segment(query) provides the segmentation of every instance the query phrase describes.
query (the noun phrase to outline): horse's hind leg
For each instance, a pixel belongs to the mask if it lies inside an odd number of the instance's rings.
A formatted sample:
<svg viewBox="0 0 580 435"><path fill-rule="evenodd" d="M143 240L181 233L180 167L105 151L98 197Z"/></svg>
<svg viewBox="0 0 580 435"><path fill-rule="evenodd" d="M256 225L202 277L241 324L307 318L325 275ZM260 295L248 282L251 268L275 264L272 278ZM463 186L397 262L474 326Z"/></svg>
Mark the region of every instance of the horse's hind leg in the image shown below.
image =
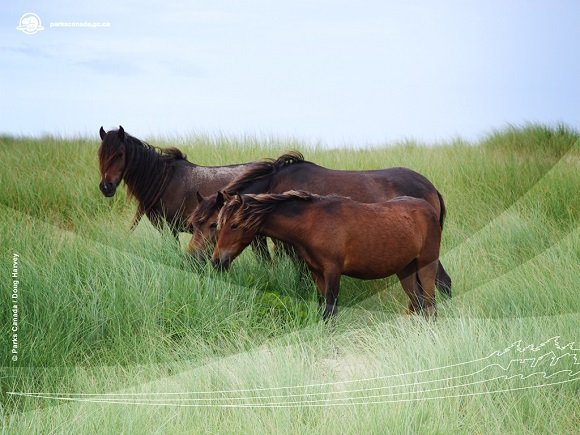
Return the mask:
<svg viewBox="0 0 580 435"><path fill-rule="evenodd" d="M338 310L337 304L340 282L340 278L341 278L339 273L325 273L325 285L326 308L324 312L324 319L327 320L331 317L337 314Z"/></svg>
<svg viewBox="0 0 580 435"><path fill-rule="evenodd" d="M322 274L314 271L312 271L311 274L317 288L317 295L319 310L325 313L326 311L326 304L325 289L326 287L324 278ZM323 318L325 318L325 314L323 314Z"/></svg>
<svg viewBox="0 0 580 435"><path fill-rule="evenodd" d="M312 275L317 286L319 294L318 297L319 306L323 309L323 320L326 322L330 320L333 316L337 314L338 308L336 307L340 284L340 273L325 272L321 273L312 271Z"/></svg>
<svg viewBox="0 0 580 435"><path fill-rule="evenodd" d="M414 260L402 270L396 273L405 292L410 300L408 307L408 313L421 312L422 302L423 304L421 290L417 282L417 262Z"/></svg>
<svg viewBox="0 0 580 435"><path fill-rule="evenodd" d="M439 260L436 260L426 264L421 264L419 261L417 272L419 283L422 289L424 315L428 318L435 318L436 314L435 289L436 278L439 264Z"/></svg>

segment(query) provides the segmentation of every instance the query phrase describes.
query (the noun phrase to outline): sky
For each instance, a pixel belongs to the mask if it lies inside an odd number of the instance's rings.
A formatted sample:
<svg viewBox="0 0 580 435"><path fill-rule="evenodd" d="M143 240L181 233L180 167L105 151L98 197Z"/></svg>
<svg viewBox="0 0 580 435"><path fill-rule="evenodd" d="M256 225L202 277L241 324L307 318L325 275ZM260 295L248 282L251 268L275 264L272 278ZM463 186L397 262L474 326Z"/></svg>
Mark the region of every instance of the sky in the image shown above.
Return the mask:
<svg viewBox="0 0 580 435"><path fill-rule="evenodd" d="M106 130L120 125L136 137L165 136L174 137L198 134L292 138L326 146L371 146L412 139L430 143L457 138L476 140L494 129L531 122L562 123L580 129L580 2L559 0L461 1L344 1L340 0L246 1L90 1L4 1L0 5L0 134L84 136L97 138L101 124ZM22 16L30 12L37 14L44 29L32 35L17 30ZM107 27L53 27L58 22L108 23Z"/></svg>

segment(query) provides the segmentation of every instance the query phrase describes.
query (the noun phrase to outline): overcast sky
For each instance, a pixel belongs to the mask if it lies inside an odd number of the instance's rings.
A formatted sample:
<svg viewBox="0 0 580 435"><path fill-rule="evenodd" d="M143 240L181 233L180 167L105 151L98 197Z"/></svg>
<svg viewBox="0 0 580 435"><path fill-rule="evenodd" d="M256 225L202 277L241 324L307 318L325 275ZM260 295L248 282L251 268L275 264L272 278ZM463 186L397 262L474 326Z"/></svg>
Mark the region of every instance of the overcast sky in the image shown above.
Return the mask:
<svg viewBox="0 0 580 435"><path fill-rule="evenodd" d="M555 0L479 1L273 1L115 1L36 1L0 2L0 133L32 135L51 134L97 136L101 124L107 129L120 124L137 137L199 133L291 137L332 146L378 144L412 138L430 142L458 137L475 139L495 128L526 122L563 123L580 128L580 2ZM30 36L16 29L22 15L32 11L40 17L44 30ZM106 28L53 28L51 22L87 22L110 23Z"/></svg>

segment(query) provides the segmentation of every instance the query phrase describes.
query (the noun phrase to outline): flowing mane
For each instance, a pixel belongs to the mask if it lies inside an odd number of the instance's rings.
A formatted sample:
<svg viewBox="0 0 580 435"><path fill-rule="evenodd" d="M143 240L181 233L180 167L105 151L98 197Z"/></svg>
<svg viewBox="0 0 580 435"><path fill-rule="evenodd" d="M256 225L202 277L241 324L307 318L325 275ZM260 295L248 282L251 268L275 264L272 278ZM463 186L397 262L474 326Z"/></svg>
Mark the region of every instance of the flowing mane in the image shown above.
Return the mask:
<svg viewBox="0 0 580 435"><path fill-rule="evenodd" d="M265 217L274 210L275 207L282 203L294 200L307 201L311 201L323 197L312 193L292 190L281 194L254 194L236 195L228 200L220 211L218 218L218 229L224 225L226 221L232 224L236 224L245 229L250 230L255 230L260 227Z"/></svg>
<svg viewBox="0 0 580 435"><path fill-rule="evenodd" d="M149 213L159 201L173 175L176 161L186 160L186 156L178 149L173 147L167 148L158 148L125 133L123 142L125 146L126 160L125 169L123 175L129 197L134 197L139 202L137 213L141 215ZM116 153L121 143L117 129L108 133L99 150L99 158L102 166L109 161Z"/></svg>
<svg viewBox="0 0 580 435"><path fill-rule="evenodd" d="M282 168L289 165L299 163L309 163L300 152L292 151L282 155L276 159L267 159L260 162L253 163L249 168L225 187L224 192L233 195L242 191L250 185L258 181L265 180L269 178Z"/></svg>

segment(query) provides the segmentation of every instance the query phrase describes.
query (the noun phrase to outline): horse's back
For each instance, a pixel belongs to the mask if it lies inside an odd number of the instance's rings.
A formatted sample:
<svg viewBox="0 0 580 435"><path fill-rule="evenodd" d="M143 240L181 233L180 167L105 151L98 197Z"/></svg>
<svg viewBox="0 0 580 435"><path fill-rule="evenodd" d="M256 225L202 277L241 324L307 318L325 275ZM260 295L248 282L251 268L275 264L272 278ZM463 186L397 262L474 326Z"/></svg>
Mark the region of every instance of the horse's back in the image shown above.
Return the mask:
<svg viewBox="0 0 580 435"><path fill-rule="evenodd" d="M388 200L374 203L362 203L352 200L346 202L350 207L353 214L358 211L359 213L368 210L370 215L375 219L382 220L390 220L399 218L401 216L413 216L413 221L419 218L426 220L432 220L437 224L437 212L429 202L424 199L405 195L395 197Z"/></svg>
<svg viewBox="0 0 580 435"><path fill-rule="evenodd" d="M375 203L362 203L349 198L338 196L329 196L314 204L312 210L314 218L310 218L310 222L315 222L315 226L320 229L323 225L331 227L332 231L338 234L342 232L350 237L359 238L366 241L376 237L380 232L381 236L403 239L410 238L416 234L421 234L421 239L430 236L440 236L441 231L438 222L436 210L425 200L408 196L400 196L387 201Z"/></svg>
<svg viewBox="0 0 580 435"><path fill-rule="evenodd" d="M426 200L434 207L436 212L440 212L439 200L436 189L426 177L410 169L401 167L359 171L330 169L310 163L304 163L287 166L276 175L271 186L271 192L280 193L292 189L303 190L322 195L336 194L348 197L360 202L370 203L386 201L398 196L405 195Z"/></svg>

